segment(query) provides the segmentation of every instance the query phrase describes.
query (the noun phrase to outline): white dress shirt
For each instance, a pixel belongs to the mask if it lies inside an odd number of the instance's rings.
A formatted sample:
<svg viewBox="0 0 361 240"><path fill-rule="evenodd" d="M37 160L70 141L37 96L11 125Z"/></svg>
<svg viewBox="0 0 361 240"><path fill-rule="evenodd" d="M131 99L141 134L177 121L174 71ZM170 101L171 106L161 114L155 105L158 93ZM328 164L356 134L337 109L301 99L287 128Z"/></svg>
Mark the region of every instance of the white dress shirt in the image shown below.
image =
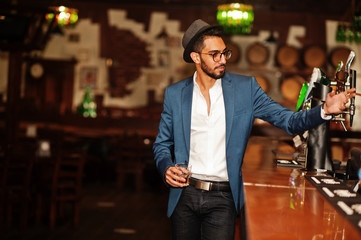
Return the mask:
<svg viewBox="0 0 361 240"><path fill-rule="evenodd" d="M228 176L226 159L225 138L226 125L225 118L225 110L222 86L222 79L218 79L209 91L211 107L209 115L206 101L196 81L197 71L193 77L194 86L193 91L192 105L191 128L190 151L190 155L189 164L192 165L192 177L203 180L220 181L228 181Z"/></svg>

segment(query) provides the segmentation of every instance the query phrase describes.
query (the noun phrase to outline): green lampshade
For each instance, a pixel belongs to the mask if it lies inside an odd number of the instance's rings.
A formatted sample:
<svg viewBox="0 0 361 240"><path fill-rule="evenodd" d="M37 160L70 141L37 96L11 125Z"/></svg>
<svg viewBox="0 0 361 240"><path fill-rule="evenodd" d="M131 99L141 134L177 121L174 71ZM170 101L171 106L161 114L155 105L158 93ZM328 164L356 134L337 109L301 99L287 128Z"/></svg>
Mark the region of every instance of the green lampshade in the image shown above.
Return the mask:
<svg viewBox="0 0 361 240"><path fill-rule="evenodd" d="M228 4L223 4L218 6L217 19L218 23L224 27L224 32L230 34L250 34L252 29L254 18L253 6L245 4L237 3L232 3Z"/></svg>
<svg viewBox="0 0 361 240"><path fill-rule="evenodd" d="M67 25L73 26L78 20L78 10L73 8L69 8L64 6L59 6L57 7L49 7L50 10L53 11L53 12L46 14L45 18L50 22L55 16L58 25L61 26L69 26Z"/></svg>

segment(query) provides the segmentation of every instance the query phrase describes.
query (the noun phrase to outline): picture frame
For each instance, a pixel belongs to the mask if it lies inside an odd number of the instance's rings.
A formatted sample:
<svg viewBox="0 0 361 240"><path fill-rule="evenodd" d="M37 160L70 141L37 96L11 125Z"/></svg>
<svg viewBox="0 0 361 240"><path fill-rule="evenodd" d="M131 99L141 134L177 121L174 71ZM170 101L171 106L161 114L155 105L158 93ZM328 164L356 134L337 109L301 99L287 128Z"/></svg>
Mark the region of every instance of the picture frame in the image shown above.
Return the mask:
<svg viewBox="0 0 361 240"><path fill-rule="evenodd" d="M96 89L97 85L98 69L97 67L89 66L90 67L85 67L81 68L80 73L80 89L84 89L88 87L91 89Z"/></svg>
<svg viewBox="0 0 361 240"><path fill-rule="evenodd" d="M168 51L166 50L160 50L158 53L158 65L161 67L166 67L170 65L170 55Z"/></svg>

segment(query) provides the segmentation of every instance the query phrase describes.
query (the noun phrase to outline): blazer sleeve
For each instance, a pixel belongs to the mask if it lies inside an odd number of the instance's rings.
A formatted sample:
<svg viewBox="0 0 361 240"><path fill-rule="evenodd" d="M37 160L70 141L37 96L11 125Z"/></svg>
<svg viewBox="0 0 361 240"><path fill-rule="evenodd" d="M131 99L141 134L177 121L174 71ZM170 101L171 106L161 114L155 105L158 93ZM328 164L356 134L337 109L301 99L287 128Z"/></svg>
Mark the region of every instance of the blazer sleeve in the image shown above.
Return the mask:
<svg viewBox="0 0 361 240"><path fill-rule="evenodd" d="M278 103L269 98L265 92L261 88L254 78L252 78L252 90L254 114L255 117L266 121L277 127L281 128L290 134L298 133L315 127L327 121L321 117L321 105L306 111L294 112L282 106Z"/></svg>
<svg viewBox="0 0 361 240"><path fill-rule="evenodd" d="M173 120L171 104L171 97L169 93L169 88L166 88L165 92L164 97L163 111L161 115L161 119L159 124L158 133L157 137L153 146L153 150L156 166L161 175L164 182L165 182L165 173L168 168L174 165L173 160L174 143L173 126Z"/></svg>

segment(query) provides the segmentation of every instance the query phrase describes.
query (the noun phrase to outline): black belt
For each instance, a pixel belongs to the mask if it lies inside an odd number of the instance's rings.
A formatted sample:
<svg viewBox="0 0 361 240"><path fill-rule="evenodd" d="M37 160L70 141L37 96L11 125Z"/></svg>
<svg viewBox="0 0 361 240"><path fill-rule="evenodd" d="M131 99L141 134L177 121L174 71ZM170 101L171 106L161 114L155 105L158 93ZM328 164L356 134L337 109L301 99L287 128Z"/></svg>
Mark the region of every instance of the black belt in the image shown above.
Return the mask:
<svg viewBox="0 0 361 240"><path fill-rule="evenodd" d="M229 183L230 182L219 182L207 181L199 180L194 178L190 178L190 180L189 184L195 188L207 191L219 191L230 192L231 190Z"/></svg>

